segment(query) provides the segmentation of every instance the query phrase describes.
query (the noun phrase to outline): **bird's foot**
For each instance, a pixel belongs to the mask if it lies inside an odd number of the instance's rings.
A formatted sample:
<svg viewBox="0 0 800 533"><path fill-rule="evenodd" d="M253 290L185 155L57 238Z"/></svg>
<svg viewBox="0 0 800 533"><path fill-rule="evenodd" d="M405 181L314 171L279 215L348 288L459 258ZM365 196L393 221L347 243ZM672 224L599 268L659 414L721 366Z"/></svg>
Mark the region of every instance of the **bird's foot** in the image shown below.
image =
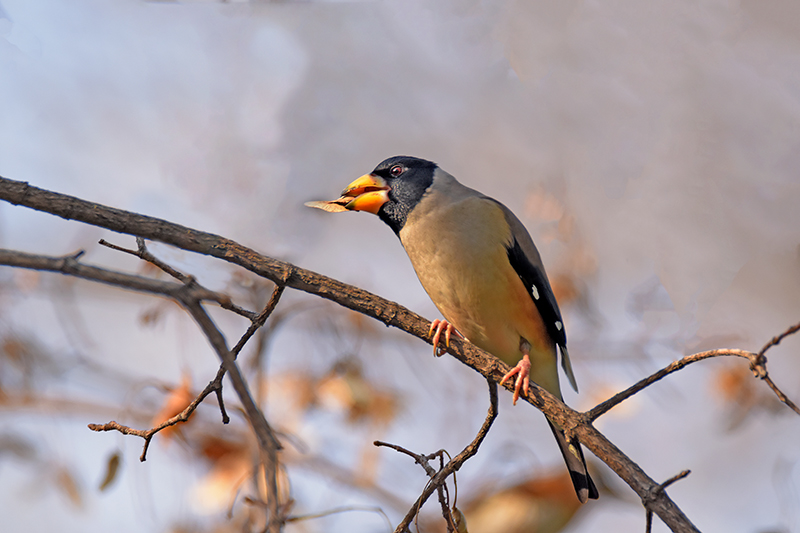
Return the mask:
<svg viewBox="0 0 800 533"><path fill-rule="evenodd" d="M461 336L451 323L445 320L436 319L431 324L428 335L434 334L433 335L432 343L434 351L434 356L439 357L443 355L449 347L452 333L455 333L456 336ZM441 347L439 344L443 330L445 334L445 346Z"/></svg>
<svg viewBox="0 0 800 533"><path fill-rule="evenodd" d="M516 375L515 388L512 403L515 405L521 394L527 396L529 385L529 377L531 365L528 354L524 354L522 359L518 362L516 366L507 373L502 379L500 383L502 385L511 378Z"/></svg>

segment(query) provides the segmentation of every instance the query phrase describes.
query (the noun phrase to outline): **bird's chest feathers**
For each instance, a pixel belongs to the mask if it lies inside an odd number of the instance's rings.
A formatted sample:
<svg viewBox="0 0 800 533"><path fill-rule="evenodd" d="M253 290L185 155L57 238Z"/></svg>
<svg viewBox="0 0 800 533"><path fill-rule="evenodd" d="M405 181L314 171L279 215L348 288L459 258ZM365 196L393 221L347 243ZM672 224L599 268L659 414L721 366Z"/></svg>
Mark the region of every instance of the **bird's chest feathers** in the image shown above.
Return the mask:
<svg viewBox="0 0 800 533"><path fill-rule="evenodd" d="M423 286L444 317L471 341L501 357L500 351L518 353L520 336L511 317L530 315L534 307L508 258L507 245L511 239L511 231L500 208L492 201L476 196L456 200L438 197L435 191L423 199L410 215L406 224L400 233L400 237Z"/></svg>

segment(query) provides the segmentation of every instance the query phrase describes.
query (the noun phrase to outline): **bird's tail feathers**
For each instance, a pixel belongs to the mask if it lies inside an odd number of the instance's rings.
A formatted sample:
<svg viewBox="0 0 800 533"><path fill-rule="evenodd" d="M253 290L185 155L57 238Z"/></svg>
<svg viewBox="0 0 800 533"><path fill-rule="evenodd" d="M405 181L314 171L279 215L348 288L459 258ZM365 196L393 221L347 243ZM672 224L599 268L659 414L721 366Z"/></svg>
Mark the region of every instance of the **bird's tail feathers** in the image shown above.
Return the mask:
<svg viewBox="0 0 800 533"><path fill-rule="evenodd" d="M573 389L578 393L578 387L576 379L572 369L571 363L567 349L565 345L558 345L561 353L561 361L562 367Z"/></svg>
<svg viewBox="0 0 800 533"><path fill-rule="evenodd" d="M581 503L585 503L589 499L597 499L599 496L597 489L588 473L583 453L579 442L575 439L569 441L563 431L548 420L548 422L556 439L569 471L577 496Z"/></svg>

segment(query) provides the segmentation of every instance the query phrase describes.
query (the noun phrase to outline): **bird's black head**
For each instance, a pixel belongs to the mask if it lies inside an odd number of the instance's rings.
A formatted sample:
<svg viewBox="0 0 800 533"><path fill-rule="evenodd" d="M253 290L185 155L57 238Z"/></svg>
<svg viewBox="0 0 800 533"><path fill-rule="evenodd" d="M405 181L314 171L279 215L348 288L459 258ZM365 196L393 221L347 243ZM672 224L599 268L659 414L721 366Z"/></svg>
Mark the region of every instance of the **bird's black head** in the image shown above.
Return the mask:
<svg viewBox="0 0 800 533"><path fill-rule="evenodd" d="M383 179L388 187L388 201L381 206L377 213L380 218L385 222L398 234L404 225L410 212L422 198L425 193L432 184L437 167L436 163L422 159L408 156L397 156L386 159L373 170L372 175L378 176Z"/></svg>

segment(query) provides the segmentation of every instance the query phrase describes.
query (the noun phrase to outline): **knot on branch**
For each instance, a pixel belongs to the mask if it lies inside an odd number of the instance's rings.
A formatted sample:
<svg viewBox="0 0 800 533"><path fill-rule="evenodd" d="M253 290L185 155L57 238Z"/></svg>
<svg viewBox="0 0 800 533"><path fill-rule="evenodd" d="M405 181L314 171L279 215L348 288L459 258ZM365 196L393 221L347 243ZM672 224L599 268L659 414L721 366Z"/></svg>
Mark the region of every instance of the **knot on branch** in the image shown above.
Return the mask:
<svg viewBox="0 0 800 533"><path fill-rule="evenodd" d="M672 477L660 484L652 486L646 490L642 497L642 504L648 509L662 496L666 488L677 481L686 477L692 472L689 470L685 470Z"/></svg>
<svg viewBox="0 0 800 533"><path fill-rule="evenodd" d="M750 358L750 368L756 378L763 379L767 378L768 374L766 366L767 362L767 357L762 353L757 354L753 354Z"/></svg>
<svg viewBox="0 0 800 533"><path fill-rule="evenodd" d="M62 257L60 258L61 266L60 270L64 273L70 273L74 272L79 265L79 259L85 254L85 250L80 250L76 252Z"/></svg>

